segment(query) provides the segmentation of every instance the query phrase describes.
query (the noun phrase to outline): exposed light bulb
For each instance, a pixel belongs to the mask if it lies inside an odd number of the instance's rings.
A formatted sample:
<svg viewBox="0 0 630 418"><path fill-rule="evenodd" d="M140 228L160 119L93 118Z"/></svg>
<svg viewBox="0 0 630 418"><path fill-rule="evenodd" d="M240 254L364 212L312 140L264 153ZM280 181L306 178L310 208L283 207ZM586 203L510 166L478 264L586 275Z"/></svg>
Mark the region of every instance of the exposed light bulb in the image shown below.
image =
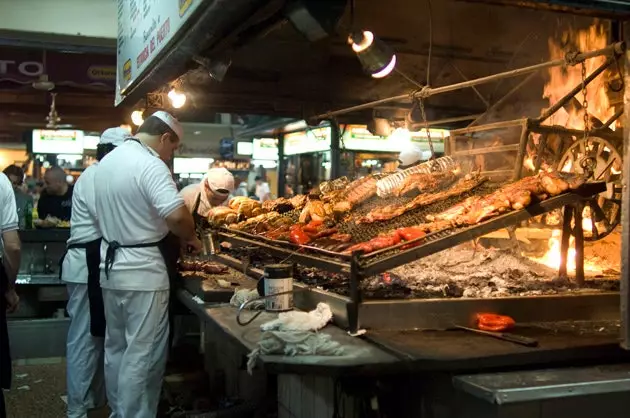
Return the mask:
<svg viewBox="0 0 630 418"><path fill-rule="evenodd" d="M131 119L133 124L137 126L141 126L142 125L144 121L143 116L143 111L139 110L134 110L131 114Z"/></svg>
<svg viewBox="0 0 630 418"><path fill-rule="evenodd" d="M386 77L387 76L392 72L396 65L396 55L393 55L390 62L389 63L385 68L378 72L370 75L374 78L378 78L377 79Z"/></svg>
<svg viewBox="0 0 630 418"><path fill-rule="evenodd" d="M186 95L177 91L173 88L168 94L168 96L171 102L171 104L175 109L180 108L184 106L186 102Z"/></svg>

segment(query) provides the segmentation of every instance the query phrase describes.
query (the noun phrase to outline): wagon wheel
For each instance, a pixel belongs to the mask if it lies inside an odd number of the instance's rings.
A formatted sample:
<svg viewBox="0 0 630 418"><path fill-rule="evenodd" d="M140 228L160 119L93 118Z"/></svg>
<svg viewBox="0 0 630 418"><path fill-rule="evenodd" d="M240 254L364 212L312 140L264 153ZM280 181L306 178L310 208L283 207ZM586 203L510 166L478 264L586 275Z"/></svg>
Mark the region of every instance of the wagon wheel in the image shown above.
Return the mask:
<svg viewBox="0 0 630 418"><path fill-rule="evenodd" d="M586 202L583 213L584 240L589 241L595 241L603 238L612 232L620 222L621 208L622 177L621 173L622 165L622 158L616 146L604 139L597 137L590 137L586 140L582 139L574 142L565 152L559 160L557 168L560 172L588 174L588 182L605 181L608 189Z"/></svg>

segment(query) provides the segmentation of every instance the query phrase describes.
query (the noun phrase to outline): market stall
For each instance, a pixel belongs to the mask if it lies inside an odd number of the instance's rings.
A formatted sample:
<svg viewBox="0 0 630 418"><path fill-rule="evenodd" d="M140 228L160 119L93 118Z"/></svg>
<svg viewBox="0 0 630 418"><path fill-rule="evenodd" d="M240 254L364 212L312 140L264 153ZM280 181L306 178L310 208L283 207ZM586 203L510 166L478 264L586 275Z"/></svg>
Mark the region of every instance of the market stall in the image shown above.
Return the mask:
<svg viewBox="0 0 630 418"><path fill-rule="evenodd" d="M620 272L590 276L585 263L585 241L609 234L613 221L598 203L600 196L621 203L614 182L628 179L630 160L583 154L608 148L588 136L607 129L589 130L590 120L578 129L544 125L544 120L564 105L554 103L542 116L482 124L476 115L469 127L454 129L445 145L447 156L396 174L381 173L349 178L340 175L341 125L365 122L390 106L408 116L417 107L423 114L420 129L429 127L441 105L453 109L481 98L486 107L471 109L491 121L495 110L532 78L504 89L491 106L478 86L551 68L584 68L571 96L584 92L588 83L603 72L588 74L583 63L592 58L627 64L625 44L614 42L546 60L533 52L520 68L511 58L505 62L498 57L506 51L476 51L472 45L497 36L467 23L487 15L487 8L462 6L457 2L444 2L461 13L440 9L445 16L460 17L458 44L441 54L484 65L476 78L469 78L455 65L456 80L435 82L441 87L430 87L430 65L426 65L426 85L402 74L399 85L386 84L378 98L373 90L340 75L332 84L333 72L306 71L309 63L292 72L277 74L278 55L271 56L267 74L254 64L248 69L254 86L273 86L263 92L270 100L259 106L272 113L286 112L309 120L309 125L328 124L299 133L280 132L279 158L297 195L264 203L240 199L209 216L210 229L204 232L208 250L207 260L234 268L252 279L261 279L265 267L279 263L293 264L294 302L298 311L310 311L322 302L331 308L334 324L320 330L354 356L352 361L345 357L263 355L257 364L277 377L279 416L338 415L342 391L357 408L344 416L368 416L386 411L390 416L518 416L545 417L558 414L569 401L589 406L571 409L570 417L591 417L595 409L620 417L620 394L628 389L627 354L619 345L619 332L628 346L628 212L622 208L621 222L623 238ZM249 323L232 307L210 307L183 290L179 296L213 333L205 342L233 348L233 361L220 363L233 372L243 370L243 355L260 347L262 323L276 317L265 312ZM537 221L559 211L558 262L554 269L540 263L544 256L527 257L515 235L527 220ZM572 161L588 159L579 170L543 166L539 156L530 171L524 171L529 150L545 151L546 133L583 140ZM363 43L383 46L372 32L365 31L348 38L364 69L377 78L393 71L396 57L384 47L379 62L365 60ZM302 34L326 33L327 26L315 30L295 15L312 17L306 22L321 22L306 4L299 12L281 8ZM219 62L245 31L238 31L206 54L210 63ZM493 248L480 242L488 234L507 229L514 246ZM481 137L484 132L508 128L521 129L513 142ZM182 37L181 45L199 38L204 17ZM515 21L540 22L539 16L517 10L510 17ZM449 101L436 97L463 90L471 94ZM486 156L511 157L488 169ZM195 86L199 73L183 76L177 81ZM155 85L154 81L130 90L130 97ZM293 102L272 90L294 93L300 97ZM489 27L510 21L500 12ZM243 93L229 84L220 89L225 94ZM163 64L152 74L177 72ZM357 92L354 96L333 95L334 89ZM617 118L600 120L604 129L622 115L613 111ZM532 369L519 380L508 373ZM417 25L396 22L392 26L399 30ZM330 57L318 57L327 69L332 68ZM616 363L615 367L586 367L598 363ZM261 14L279 17L272 6ZM305 106L306 90L316 104ZM309 137L310 131L330 129L330 142L323 130ZM603 159L604 170L589 170ZM524 89L523 98L531 99L533 89ZM617 384L614 389L604 383L612 378ZM251 41L249 53L256 51L257 41ZM249 96L241 108L251 110ZM581 103L588 117L587 97ZM513 406L511 394L523 403ZM405 51L424 57L425 51ZM290 52L288 60L301 64ZM258 65L262 53L251 59Z"/></svg>

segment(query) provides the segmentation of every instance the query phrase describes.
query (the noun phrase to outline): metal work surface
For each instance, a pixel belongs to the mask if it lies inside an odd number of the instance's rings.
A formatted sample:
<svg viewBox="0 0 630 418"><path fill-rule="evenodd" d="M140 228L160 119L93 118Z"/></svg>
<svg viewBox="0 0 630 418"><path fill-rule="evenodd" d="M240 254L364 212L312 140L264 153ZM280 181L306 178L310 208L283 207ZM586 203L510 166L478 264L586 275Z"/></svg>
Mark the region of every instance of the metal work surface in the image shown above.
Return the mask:
<svg viewBox="0 0 630 418"><path fill-rule="evenodd" d="M630 361L630 354L618 346L619 321L568 321L563 322L521 324L509 332L519 335L536 339L539 343L539 347L528 347L460 330L410 330L406 331L386 330L374 330L367 333L365 338L377 345L403 358L425 370L456 370L473 372L483 369L506 367L557 365L570 365L605 358L609 361Z"/></svg>
<svg viewBox="0 0 630 418"><path fill-rule="evenodd" d="M500 405L518 402L526 402L550 399L582 396L616 392L630 392L630 363L589 367L540 370L456 376L453 381L455 387L489 402Z"/></svg>

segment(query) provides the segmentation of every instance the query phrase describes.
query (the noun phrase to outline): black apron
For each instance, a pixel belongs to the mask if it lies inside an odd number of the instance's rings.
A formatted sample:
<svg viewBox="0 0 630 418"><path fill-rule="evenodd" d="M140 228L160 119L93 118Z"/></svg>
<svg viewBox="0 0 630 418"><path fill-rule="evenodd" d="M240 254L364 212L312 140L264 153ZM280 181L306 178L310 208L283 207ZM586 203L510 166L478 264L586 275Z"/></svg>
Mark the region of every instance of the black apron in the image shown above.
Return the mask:
<svg viewBox="0 0 630 418"><path fill-rule="evenodd" d="M6 313L7 305L5 294L8 288L8 278L1 259L0 260L0 389L9 389L11 385L12 366L11 361L8 330Z"/></svg>
<svg viewBox="0 0 630 418"><path fill-rule="evenodd" d="M173 325L174 316L179 305L177 302L176 291L180 284L180 277L177 264L180 251L180 241L178 237L169 232L163 239L157 242L127 245L123 245L115 241L108 242L106 239L107 247L105 262L105 272L106 278L109 278L109 272L114 263L117 250L121 248L144 248L157 247L164 261L167 271L170 287L169 320L170 327L169 342L171 347L173 336Z"/></svg>
<svg viewBox="0 0 630 418"><path fill-rule="evenodd" d="M102 292L100 285L100 249L102 238L97 239L86 243L77 243L69 244L61 258L59 264L59 277L61 280L63 262L67 254L68 250L79 248L85 249L88 272L88 295L90 315L90 332L93 337L105 337L105 333L106 325Z"/></svg>

